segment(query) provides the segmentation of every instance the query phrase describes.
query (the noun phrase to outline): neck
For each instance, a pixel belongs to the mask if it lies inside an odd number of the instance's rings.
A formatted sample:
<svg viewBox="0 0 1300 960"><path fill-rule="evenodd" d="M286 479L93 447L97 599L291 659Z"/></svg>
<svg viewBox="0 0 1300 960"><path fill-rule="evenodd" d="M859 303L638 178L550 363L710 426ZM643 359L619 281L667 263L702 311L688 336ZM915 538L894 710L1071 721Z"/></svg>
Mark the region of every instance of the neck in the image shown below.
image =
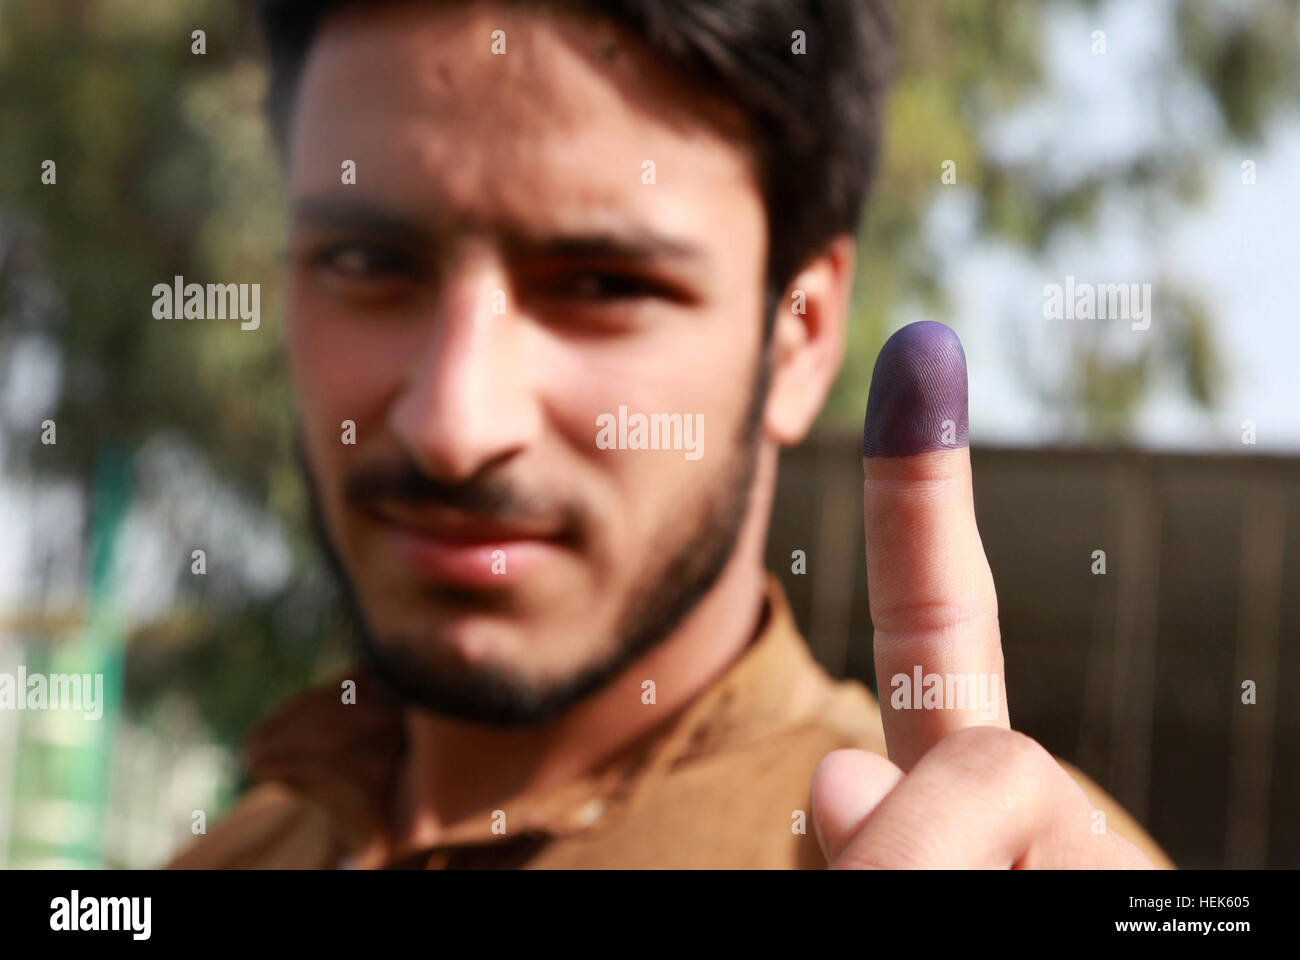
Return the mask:
<svg viewBox="0 0 1300 960"><path fill-rule="evenodd" d="M394 815L394 842L398 851L433 846L447 825L525 793L545 792L575 780L675 716L720 677L756 635L763 609L764 585L763 551L775 480L776 454L762 446L748 510L733 554L714 587L670 635L599 690L544 724L514 729L492 728L413 709L404 711L407 747L397 779ZM627 703L641 703L642 685L647 678L655 679L656 703L645 709L627 709ZM456 770L452 778L438 772Z"/></svg>

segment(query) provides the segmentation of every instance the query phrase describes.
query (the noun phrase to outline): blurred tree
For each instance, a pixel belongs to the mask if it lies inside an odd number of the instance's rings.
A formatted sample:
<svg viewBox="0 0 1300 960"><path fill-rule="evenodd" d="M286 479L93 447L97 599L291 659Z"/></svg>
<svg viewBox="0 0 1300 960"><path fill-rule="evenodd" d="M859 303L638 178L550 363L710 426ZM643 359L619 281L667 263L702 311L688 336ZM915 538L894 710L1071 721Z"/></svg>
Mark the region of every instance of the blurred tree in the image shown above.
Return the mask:
<svg viewBox="0 0 1300 960"><path fill-rule="evenodd" d="M211 0L55 0L0 6L0 359L0 377L13 381L20 343L52 341L58 354L57 445L40 444L40 417L5 422L7 472L89 479L106 449L139 449L158 435L182 437L207 455L220 475L252 505L287 518L300 569L311 570L311 548L291 446L291 401L273 318L280 314L275 280L281 236L278 172L260 114L263 83L251 6ZM128 694L136 711L147 712L169 690L199 702L205 720L229 743L238 733L231 707L244 725L339 654L338 624L307 639L275 634L275 610L309 595L318 609L328 600L316 579L296 578L279 597L238 603L207 595L210 578L182 577L182 612L148 631L128 665ZM178 275L197 282L232 276L263 283L263 329L255 334L230 323L178 324L154 319L151 288ZM193 628L187 647L167 642L178 622ZM55 184L42 183L43 161L55 160ZM192 32L204 30L206 53L192 53ZM188 566L188 550L175 561Z"/></svg>
<svg viewBox="0 0 1300 960"><path fill-rule="evenodd" d="M994 121L1032 98L1043 84L1043 25L1048 17L1073 10L1091 14L1109 5L1087 0L1045 5L1034 2L987 3L976 0L947 0L927 4L897 3L901 69L892 100L885 163L861 241L855 314L845 366L821 420L824 427L856 428L861 418L874 358L902 303L915 303L940 320L947 311L938 262L919 234L924 214L941 189L940 160L954 160L965 185L976 193L979 232L1037 256L1068 230L1093 230L1102 199L1128 192L1142 200L1148 237L1159 239L1168 215L1197 200L1213 152L1230 142L1258 143L1268 120L1300 95L1300 5L1291 0L1238 3L1225 0L1181 0L1172 6L1176 50L1167 69L1187 74L1217 111L1195 144L1171 137L1065 183L1040 176L1038 157L1006 159L988 132ZM1223 376L1207 310L1193 294L1166 278L1156 286L1161 333L1136 346L1081 326L1066 333L1071 374L1048 381L1027 361L1019 366L1028 387L1046 409L1054 411L1065 435L1092 442L1124 441L1143 398L1162 378L1183 384L1189 399L1210 408ZM1038 302L1025 304L1026 316L1012 319L1023 328L1037 321ZM1152 16L1164 16L1165 5L1152 5Z"/></svg>

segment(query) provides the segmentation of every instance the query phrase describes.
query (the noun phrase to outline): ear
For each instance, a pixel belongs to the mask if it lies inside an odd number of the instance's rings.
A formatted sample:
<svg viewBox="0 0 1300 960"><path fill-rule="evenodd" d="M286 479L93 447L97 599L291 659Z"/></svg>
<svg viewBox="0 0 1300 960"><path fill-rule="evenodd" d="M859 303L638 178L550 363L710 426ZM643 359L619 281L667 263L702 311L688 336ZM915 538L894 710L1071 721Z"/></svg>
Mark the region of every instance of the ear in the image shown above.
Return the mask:
<svg viewBox="0 0 1300 960"><path fill-rule="evenodd" d="M856 261L856 241L845 233L835 238L824 251L808 262L792 280L776 310L771 345L771 378L764 413L764 429L767 437L782 446L794 445L804 438L821 409L843 361L848 311Z"/></svg>

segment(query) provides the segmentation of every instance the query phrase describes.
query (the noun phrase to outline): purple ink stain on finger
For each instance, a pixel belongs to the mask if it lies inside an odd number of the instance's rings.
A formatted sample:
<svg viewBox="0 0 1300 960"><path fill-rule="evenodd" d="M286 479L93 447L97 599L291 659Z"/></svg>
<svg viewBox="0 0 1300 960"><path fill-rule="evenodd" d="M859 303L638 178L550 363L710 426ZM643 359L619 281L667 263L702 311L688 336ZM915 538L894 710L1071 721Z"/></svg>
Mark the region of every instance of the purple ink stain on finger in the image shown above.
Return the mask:
<svg viewBox="0 0 1300 960"><path fill-rule="evenodd" d="M956 333L944 324L923 320L901 328L886 341L877 358L870 387L863 433L863 454L864 458L908 456L943 449L953 449L968 446L968 388L965 355Z"/></svg>

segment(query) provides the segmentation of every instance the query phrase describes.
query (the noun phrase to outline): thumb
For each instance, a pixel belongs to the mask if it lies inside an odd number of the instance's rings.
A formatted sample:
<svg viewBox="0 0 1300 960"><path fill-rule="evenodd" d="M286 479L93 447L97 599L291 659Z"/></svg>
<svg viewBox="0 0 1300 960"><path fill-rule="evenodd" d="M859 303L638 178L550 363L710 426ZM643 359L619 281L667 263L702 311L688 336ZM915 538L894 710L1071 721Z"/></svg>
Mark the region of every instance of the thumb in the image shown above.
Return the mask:
<svg viewBox="0 0 1300 960"><path fill-rule="evenodd" d="M857 749L840 749L830 753L821 760L814 772L810 790L813 825L820 847L828 863L832 864L884 798L903 777L902 771L885 757Z"/></svg>

